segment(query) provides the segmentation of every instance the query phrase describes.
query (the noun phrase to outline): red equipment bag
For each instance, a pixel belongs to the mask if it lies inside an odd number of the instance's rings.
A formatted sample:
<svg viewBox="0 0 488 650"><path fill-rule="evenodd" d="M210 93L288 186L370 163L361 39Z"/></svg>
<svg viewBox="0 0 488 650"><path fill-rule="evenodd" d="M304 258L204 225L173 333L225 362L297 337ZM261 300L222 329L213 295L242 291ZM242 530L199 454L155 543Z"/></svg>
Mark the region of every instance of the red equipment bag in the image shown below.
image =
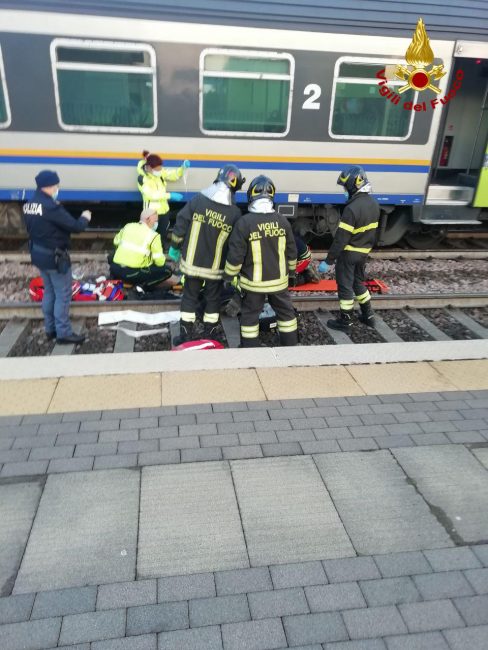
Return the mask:
<svg viewBox="0 0 488 650"><path fill-rule="evenodd" d="M308 283L289 288L290 291L308 292L306 291L315 292L320 292L333 293L337 292L337 284L335 280L331 279L324 279L317 283ZM376 279L371 279L364 282L365 287L372 293L385 294L389 292L389 288L383 281Z"/></svg>
<svg viewBox="0 0 488 650"><path fill-rule="evenodd" d="M81 283L78 281L72 281L72 301L117 301L124 300L125 296L123 292L123 285L122 281L104 280L97 283L88 283L90 282ZM44 287L42 277L34 277L29 284L29 294L33 302L41 302L44 294Z"/></svg>
<svg viewBox="0 0 488 650"><path fill-rule="evenodd" d="M224 349L223 345L217 341L213 340L201 339L202 340L189 341L181 344L173 348L172 351L182 351L201 350L220 349Z"/></svg>

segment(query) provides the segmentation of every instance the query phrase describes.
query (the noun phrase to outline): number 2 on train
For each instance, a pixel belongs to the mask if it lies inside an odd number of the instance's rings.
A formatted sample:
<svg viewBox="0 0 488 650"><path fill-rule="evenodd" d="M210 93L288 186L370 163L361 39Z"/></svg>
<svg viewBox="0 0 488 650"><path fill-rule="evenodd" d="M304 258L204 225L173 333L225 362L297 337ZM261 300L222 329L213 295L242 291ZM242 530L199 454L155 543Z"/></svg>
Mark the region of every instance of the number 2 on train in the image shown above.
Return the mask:
<svg viewBox="0 0 488 650"><path fill-rule="evenodd" d="M304 95L309 97L303 102L302 109L315 110L320 110L320 102L316 100L320 98L322 92L320 86L316 84L311 83L306 86L304 90Z"/></svg>

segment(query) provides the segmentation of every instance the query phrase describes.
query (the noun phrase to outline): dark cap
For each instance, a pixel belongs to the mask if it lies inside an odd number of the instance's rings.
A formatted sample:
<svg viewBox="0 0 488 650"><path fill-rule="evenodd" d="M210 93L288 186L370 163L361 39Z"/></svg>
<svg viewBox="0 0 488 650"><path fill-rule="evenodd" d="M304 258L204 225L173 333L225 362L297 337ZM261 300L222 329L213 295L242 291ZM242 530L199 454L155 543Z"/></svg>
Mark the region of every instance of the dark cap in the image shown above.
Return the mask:
<svg viewBox="0 0 488 650"><path fill-rule="evenodd" d="M55 171L47 170L42 170L35 178L36 184L38 188L50 187L59 184L60 180L58 175Z"/></svg>

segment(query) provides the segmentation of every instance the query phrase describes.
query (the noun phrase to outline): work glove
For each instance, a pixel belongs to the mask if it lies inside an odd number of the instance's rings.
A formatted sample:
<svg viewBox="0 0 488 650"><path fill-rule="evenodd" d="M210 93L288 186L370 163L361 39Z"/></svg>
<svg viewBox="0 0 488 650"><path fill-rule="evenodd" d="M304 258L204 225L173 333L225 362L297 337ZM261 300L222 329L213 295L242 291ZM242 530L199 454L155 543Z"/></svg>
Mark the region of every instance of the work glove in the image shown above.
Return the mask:
<svg viewBox="0 0 488 650"><path fill-rule="evenodd" d="M92 216L92 215L91 211L87 210L84 210L81 214L81 216L88 220L90 223Z"/></svg>
<svg viewBox="0 0 488 650"><path fill-rule="evenodd" d="M223 285L225 289L229 289L232 288L239 292L240 292L240 285L239 281L238 276L231 277L227 276L224 279Z"/></svg>
<svg viewBox="0 0 488 650"><path fill-rule="evenodd" d="M318 271L321 273L327 273L331 266L325 261L321 261L318 267Z"/></svg>
<svg viewBox="0 0 488 650"><path fill-rule="evenodd" d="M186 169L190 168L191 164L189 160L185 160L182 165L184 169Z"/></svg>
<svg viewBox="0 0 488 650"><path fill-rule="evenodd" d="M169 200L173 201L177 201L179 202L183 201L183 197L184 198L182 194L177 192L170 192L169 195Z"/></svg>
<svg viewBox="0 0 488 650"><path fill-rule="evenodd" d="M177 249L172 246L171 245L168 252L168 256L173 262L178 262L181 256L181 250Z"/></svg>
<svg viewBox="0 0 488 650"><path fill-rule="evenodd" d="M297 283L297 279L295 274L289 274L289 281L288 283L289 287L296 287Z"/></svg>

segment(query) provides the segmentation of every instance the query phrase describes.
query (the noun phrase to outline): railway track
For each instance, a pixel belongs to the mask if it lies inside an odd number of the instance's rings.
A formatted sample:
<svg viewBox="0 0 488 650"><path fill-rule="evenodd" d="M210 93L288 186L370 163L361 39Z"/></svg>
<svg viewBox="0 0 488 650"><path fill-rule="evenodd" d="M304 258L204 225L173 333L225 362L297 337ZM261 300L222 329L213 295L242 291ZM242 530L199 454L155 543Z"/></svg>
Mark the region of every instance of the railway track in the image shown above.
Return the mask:
<svg viewBox="0 0 488 650"><path fill-rule="evenodd" d="M300 312L301 343L305 345L367 343L469 339L488 339L488 294L460 294L380 295L374 297L374 304L377 316L375 328L368 328L362 325L353 327L350 335L328 328L327 321L338 308L337 297L320 295L293 296L294 307ZM115 303L72 303L71 312L77 331L88 330L94 352L126 352L171 349L171 340L177 332L177 324L170 326L168 334L158 334L135 340L120 330L116 331L98 330L96 319L100 313L130 309L152 313L178 310L180 301L176 299L162 302L142 301L127 301ZM82 346L61 346L43 341L40 347L29 345L29 341L43 339L40 305L33 303L0 303L0 357L15 356L30 356L86 353ZM237 347L239 343L239 324L237 319L222 316L222 337L229 347ZM273 331L262 335L266 345L276 344ZM103 349L96 349L96 339L103 336L110 338ZM126 329L137 329L133 323L121 323Z"/></svg>

